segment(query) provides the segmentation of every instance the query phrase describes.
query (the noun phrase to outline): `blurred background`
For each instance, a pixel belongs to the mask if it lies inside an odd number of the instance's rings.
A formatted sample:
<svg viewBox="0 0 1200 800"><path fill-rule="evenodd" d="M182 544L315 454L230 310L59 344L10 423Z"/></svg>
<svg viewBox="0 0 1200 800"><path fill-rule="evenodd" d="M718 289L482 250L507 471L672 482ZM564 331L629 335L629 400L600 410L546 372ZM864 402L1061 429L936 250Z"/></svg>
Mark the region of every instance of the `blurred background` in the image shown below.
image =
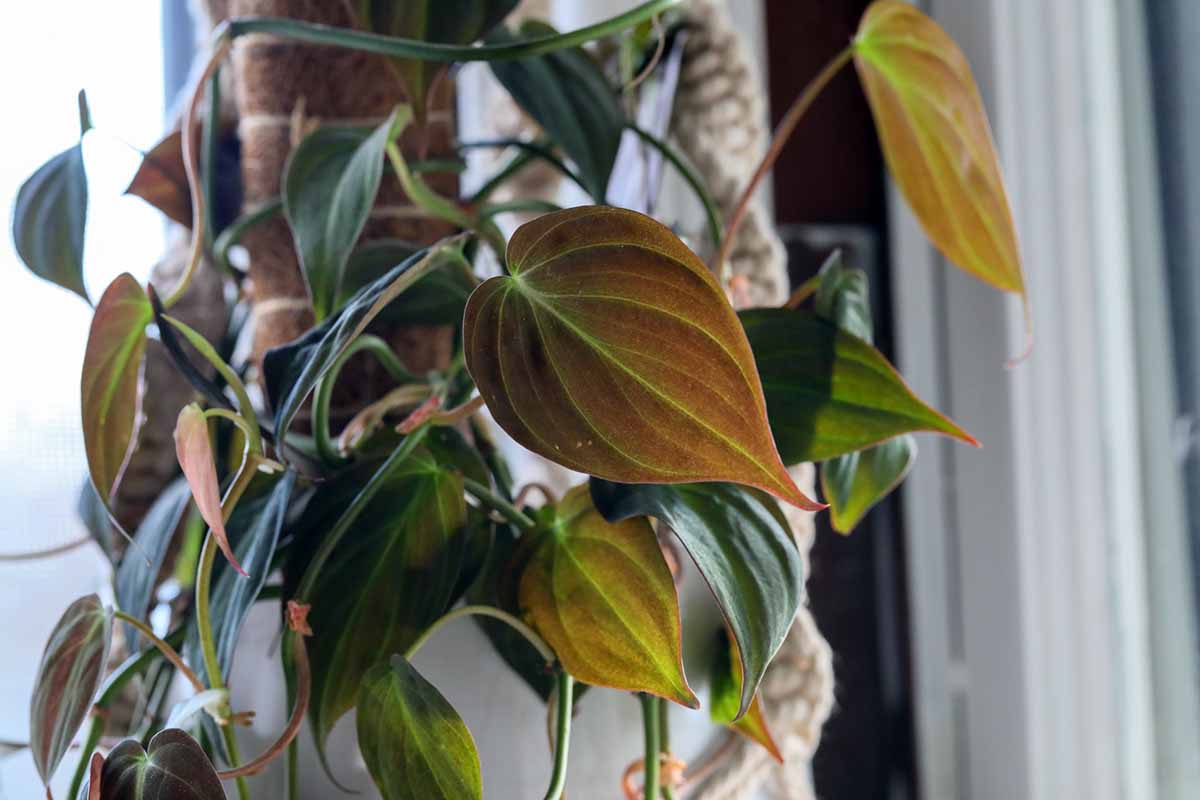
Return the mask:
<svg viewBox="0 0 1200 800"><path fill-rule="evenodd" d="M1004 362L1023 349L1023 308L942 263L886 180L871 118L853 73L842 72L805 119L775 171L772 195L794 283L809 277L834 246L871 274L877 341L918 392L984 442L981 451L923 437L918 465L900 493L879 506L851 538L819 530L807 594L835 657L836 704L812 768L818 796L843 800L1119 798L1182 800L1200 797L1200 650L1196 628L1200 556L1200 159L1200 61L1200 3L1190 0L927 0L919 4L949 31L968 54L989 109L1022 242L1036 342L1032 357L1009 369ZM85 275L94 293L122 271L143 279L164 249L161 215L136 198L121 196L144 150L158 140L190 66L194 37L185 0L140 0L113 6L71 1L7 4L0 39L0 105L8 110L0 155L0 198L9 205L20 183L47 157L73 143L77 129L74 93L86 88L99 131L84 144L91 193ZM0 238L0 371L0 555L67 544L87 534L74 510L85 471L78 408L78 376L90 313L79 299L34 278L20 265L8 235ZM0 667L0 741L28 737L27 698L46 633L70 600L106 581L98 554L82 547L56 559L0 563L3 657ZM731 0L734 17L760 60L770 111L776 116L852 34L866 0ZM616 0L553 0L555 20L571 28L633 4ZM31 762L20 754L0 761L0 785L13 799L39 796Z"/></svg>

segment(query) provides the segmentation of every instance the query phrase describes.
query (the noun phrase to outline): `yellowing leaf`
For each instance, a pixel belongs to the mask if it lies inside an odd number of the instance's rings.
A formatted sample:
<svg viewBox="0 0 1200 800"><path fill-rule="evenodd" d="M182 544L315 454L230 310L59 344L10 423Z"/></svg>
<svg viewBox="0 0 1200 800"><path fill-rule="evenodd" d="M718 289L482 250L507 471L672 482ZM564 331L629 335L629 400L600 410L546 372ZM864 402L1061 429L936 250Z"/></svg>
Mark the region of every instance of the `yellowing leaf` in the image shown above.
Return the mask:
<svg viewBox="0 0 1200 800"><path fill-rule="evenodd" d="M210 528L222 552L231 564L242 576L247 575L236 559L228 540L221 505L220 490L206 417L198 405L192 403L180 410L174 434L177 458L190 487L199 513Z"/></svg>
<svg viewBox="0 0 1200 800"><path fill-rule="evenodd" d="M105 291L96 307L85 352L81 380L81 408L85 450L94 486L106 506L124 468L139 419L139 373L146 341L145 329L154 314L144 290L128 273L118 276Z"/></svg>
<svg viewBox="0 0 1200 800"><path fill-rule="evenodd" d="M655 694L692 708L699 705L685 678L682 665L680 617L673 579L663 557L654 530L645 517L609 524L594 507L586 483L571 490L560 502L548 527L532 535L541 537L519 580L519 604L570 674L584 683Z"/></svg>
<svg viewBox="0 0 1200 800"><path fill-rule="evenodd" d="M470 296L464 319L464 342L467 365L495 420L520 444L564 466L610 480L629 483L734 482L757 487L805 510L821 509L795 486L780 459L768 425L763 392L747 338L720 286L702 262L666 227L649 217L624 209L590 206L547 214L519 228L508 244L509 275L488 279Z"/></svg>
<svg viewBox="0 0 1200 800"><path fill-rule="evenodd" d="M1015 229L985 110L966 57L945 31L915 7L900 0L877 0L865 12L853 43L854 59L876 122L888 167L931 241L952 263L999 289L1023 294L1025 289Z"/></svg>

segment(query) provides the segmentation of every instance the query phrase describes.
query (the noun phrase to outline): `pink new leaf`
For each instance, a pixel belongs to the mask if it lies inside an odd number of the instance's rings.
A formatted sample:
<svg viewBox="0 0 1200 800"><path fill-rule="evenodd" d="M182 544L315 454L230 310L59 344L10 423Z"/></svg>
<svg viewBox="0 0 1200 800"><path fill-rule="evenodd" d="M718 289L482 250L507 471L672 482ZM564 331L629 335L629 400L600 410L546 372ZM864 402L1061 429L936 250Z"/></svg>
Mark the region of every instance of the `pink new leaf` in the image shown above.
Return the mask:
<svg viewBox="0 0 1200 800"><path fill-rule="evenodd" d="M219 486L206 418L199 406L193 403L181 408L174 433L177 458L190 487L199 512L212 531L222 552L237 572L246 577L245 572L237 561L228 542L222 511Z"/></svg>

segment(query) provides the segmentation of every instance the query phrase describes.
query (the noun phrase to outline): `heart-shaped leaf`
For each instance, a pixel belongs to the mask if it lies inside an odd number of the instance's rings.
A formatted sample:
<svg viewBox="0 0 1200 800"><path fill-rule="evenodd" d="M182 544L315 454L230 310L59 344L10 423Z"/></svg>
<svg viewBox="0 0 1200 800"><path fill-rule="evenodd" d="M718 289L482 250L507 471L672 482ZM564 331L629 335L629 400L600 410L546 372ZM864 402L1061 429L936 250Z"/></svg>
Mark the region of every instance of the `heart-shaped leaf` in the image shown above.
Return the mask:
<svg viewBox="0 0 1200 800"><path fill-rule="evenodd" d="M176 425L174 435L177 458L192 492L199 513L207 524L226 558L241 575L247 575L236 559L229 543L222 511L219 484L207 421L204 413L197 404L192 403L180 410Z"/></svg>
<svg viewBox="0 0 1200 800"><path fill-rule="evenodd" d="M782 309L755 309L739 314L751 345L765 392L771 428L783 459L788 463L820 461L868 447L906 432L927 431L946 434L973 445L978 443L959 427L916 397L890 363L871 345L810 314Z"/></svg>
<svg viewBox="0 0 1200 800"><path fill-rule="evenodd" d="M436 688L422 677L402 656L394 655L389 662L377 663L363 678L358 702L357 731L361 753L371 776L385 800L481 800L482 780L479 759L474 740L462 719Z"/></svg>
<svg viewBox="0 0 1200 800"><path fill-rule="evenodd" d="M758 492L729 484L716 483L663 486L612 483L592 478L591 492L597 509L611 522L644 515L657 518L678 536L713 593L731 635L740 646L736 702L729 720L747 713L764 672L789 631L802 599L804 566L787 523L774 500ZM750 676L743 684L740 676Z"/></svg>
<svg viewBox="0 0 1200 800"><path fill-rule="evenodd" d="M754 694L750 705L739 718L739 705L741 701L741 692L739 687L743 685L741 673L741 660L737 652L737 647L722 633L714 655L712 672L710 678L710 714L713 721L726 726L765 748L777 762L783 763L783 757L769 729L758 693Z"/></svg>
<svg viewBox="0 0 1200 800"><path fill-rule="evenodd" d="M631 211L605 207L583 207L545 215L517 229L507 246L510 275L491 278L472 293L463 322L466 363L495 420L520 444L564 466L611 480L632 483L735 482L759 487L807 511L822 508L797 489L779 458L768 425L762 390L748 341L720 286L702 262L660 222Z"/></svg>
<svg viewBox="0 0 1200 800"><path fill-rule="evenodd" d="M124 739L107 755L101 774L101 800L163 800L167 798L194 800L225 800L226 796L214 767L199 744L183 730L169 728L159 732L150 740L148 749L144 749L136 739Z"/></svg>
<svg viewBox="0 0 1200 800"><path fill-rule="evenodd" d="M172 220L190 228L192 221L192 204L182 151L183 140L179 129L168 134L146 153L125 193L140 197Z"/></svg>
<svg viewBox="0 0 1200 800"><path fill-rule="evenodd" d="M136 427L140 424L139 377L146 340L146 327L153 315L150 303L143 289L131 275L126 273L117 277L104 292L95 310L86 347L81 378L81 406L84 443L92 480L98 494L107 506L127 461Z"/></svg>
<svg viewBox="0 0 1200 800"><path fill-rule="evenodd" d="M367 221L381 182L386 146L396 138L409 120L411 111L395 111L377 128L322 126L305 138L289 157L283 181L284 211L293 232L302 264L310 289L317 320L330 314L345 264Z"/></svg>
<svg viewBox="0 0 1200 800"><path fill-rule="evenodd" d="M126 553L116 573L115 590L118 608L139 620L146 617L162 565L180 521L191 500L191 492L186 480L179 479L167 486L150 507L134 534L135 546ZM137 650L139 633L132 625L125 625L128 650Z"/></svg>
<svg viewBox="0 0 1200 800"><path fill-rule="evenodd" d="M823 463L820 471L822 491L830 506L830 521L834 530L843 533L851 532L871 508L894 490L908 473L916 459L916 445L912 436L906 434L871 448L841 456Z"/></svg>
<svg viewBox="0 0 1200 800"><path fill-rule="evenodd" d="M931 241L952 263L999 289L1023 294L1025 290L1015 228L986 114L967 59L947 33L914 6L902 0L876 0L864 13L853 43L854 60L875 120L888 167Z"/></svg>
<svg viewBox="0 0 1200 800"><path fill-rule="evenodd" d="M429 324L457 325L461 323L466 302L476 283L465 269L448 268L434 271L418 281L380 313L380 323ZM397 265L402 263L422 248L417 245L397 240L377 240L365 244L355 250L347 263L335 305L339 309L360 289L377 280Z"/></svg>
<svg viewBox="0 0 1200 800"><path fill-rule="evenodd" d="M388 36L442 44L469 44L489 32L507 16L517 4L518 0L406 0L400 4L393 0L357 0L358 22L369 30ZM423 119L430 90L447 65L413 59L395 59L396 68L405 85L408 98L417 111L419 121Z"/></svg>
<svg viewBox="0 0 1200 800"><path fill-rule="evenodd" d="M14 205L12 224L13 237L17 253L30 271L39 277L74 292L90 303L83 279L83 253L88 194L87 180L81 144L76 144L48 160L19 188Z"/></svg>
<svg viewBox="0 0 1200 800"><path fill-rule="evenodd" d="M536 534L538 541L519 579L519 604L570 674L585 683L654 694L695 709L699 704L683 673L679 608L674 583L651 525L644 517L608 523L594 507L586 484L571 489L553 510L553 518Z"/></svg>
<svg viewBox="0 0 1200 800"><path fill-rule="evenodd" d="M47 785L91 707L106 667L111 643L112 611L104 607L96 594L78 599L70 605L51 632L37 674L30 709L30 746L35 765L43 783Z"/></svg>
<svg viewBox="0 0 1200 800"><path fill-rule="evenodd" d="M598 202L604 201L625 125L625 117L617 95L592 57L581 48L572 48L528 59L489 62L492 71L513 98L545 131L549 136L576 165L590 195ZM554 35L556 30L543 22L528 20L521 25L517 36L506 30L499 30L489 38L492 43L503 43Z"/></svg>
<svg viewBox="0 0 1200 800"><path fill-rule="evenodd" d="M452 604L463 560L466 534L466 508L461 475L423 446L391 468L382 487L357 519L353 537L347 537L318 574L311 594L312 610L309 621L315 634L308 646L312 672L312 698L309 714L320 750L337 720L355 705L362 676L386 653L402 652Z"/></svg>
<svg viewBox="0 0 1200 800"><path fill-rule="evenodd" d="M270 401L275 411L275 431L277 440L282 442L293 418L315 385L345 349L388 304L444 261L443 251L436 247L415 254L360 291L335 314L296 340L267 352L263 362L264 381Z"/></svg>

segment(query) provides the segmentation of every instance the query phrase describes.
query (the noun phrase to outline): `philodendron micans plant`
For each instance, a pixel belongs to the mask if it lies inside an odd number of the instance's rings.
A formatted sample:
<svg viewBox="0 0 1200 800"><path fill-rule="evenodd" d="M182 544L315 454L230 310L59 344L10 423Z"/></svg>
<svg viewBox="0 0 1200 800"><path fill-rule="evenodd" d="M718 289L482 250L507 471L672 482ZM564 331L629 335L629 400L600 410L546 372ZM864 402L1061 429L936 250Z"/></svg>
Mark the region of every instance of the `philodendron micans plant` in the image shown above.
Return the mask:
<svg viewBox="0 0 1200 800"><path fill-rule="evenodd" d="M181 477L166 487L131 537L115 569L115 609L91 594L72 603L50 635L32 699L30 749L46 785L67 754L77 761L72 798L223 798L222 784L256 773L276 758L295 759L294 737L307 720L321 754L334 723L355 708L360 751L378 790L389 800L482 797L480 765L471 733L434 684L413 667L413 654L446 624L474 614L503 658L552 708L554 757L546 798L563 794L574 702L586 685L635 693L645 712L644 797L675 796L679 770L665 770L663 702L700 707L684 671L677 590L662 545L673 536L713 592L726 630L710 677L712 717L779 755L756 690L802 603L803 566L780 504L831 514L834 528L846 533L905 476L915 456L912 432L937 432L974 444L969 435L917 397L873 344L865 275L834 258L783 307L735 310L729 300L728 249L752 194L789 135L830 79L853 61L875 119L889 171L932 242L952 263L1001 290L1025 297L1015 231L982 101L962 51L934 22L900 0L878 0L868 8L853 39L798 96L736 212L722 220L702 182L669 144L636 127L621 96L654 66L680 0L653 0L591 27L561 35L540 22L504 29L515 0L467 0L452 5L414 0L422 14L387 14L380 2L358 2L364 26L351 30L274 18L234 18L218 27L210 61L185 113L184 132L204 115L204 135L163 141L147 158L133 189L191 228L191 261L177 286L155 288L123 273L98 295L82 368L81 411L87 461L98 504L107 513L138 434L141 366L150 336L162 344L195 394L178 412L175 442ZM235 39L254 32L390 57L410 99L377 128L317 128L298 144L288 164L279 201L215 231L213 184L217 75ZM171 313L204 258L224 268L244 303L245 286L227 254L247 230L278 213L290 224L317 320L314 328L251 365L240 362ZM397 143L404 130L425 125L429 89L449 64L488 61L500 83L541 127L538 140L509 142L515 157L469 197L439 195L422 176L450 166L408 160ZM12 222L17 251L32 272L91 301L81 271L88 184L78 144L48 161L20 188ZM242 759L234 730L251 712L231 708L226 680L242 623L254 603L276 605L284 632L280 651L292 713L275 744ZM631 129L680 172L706 210L708 264L659 219L604 203L620 137ZM458 233L429 247L358 245L370 209L387 170L427 216L452 223ZM415 375L369 326L382 315L455 325L454 353L442 369ZM484 412L520 446L590 478L535 509L489 436ZM345 364L358 352L376 358L395 389L363 406L336 440L330 433L330 396ZM591 196L595 204L563 209L541 200L493 202L492 192L537 160L549 162ZM189 694L168 714L161 698L136 709L125 740L104 754L98 748L110 712L135 676L161 688L182 675ZM174 604L169 631L147 624L156 584L167 577L195 591ZM820 464L824 504L805 494L786 468L803 461ZM528 219L508 237L493 218L514 210ZM113 669L114 631L128 658ZM187 178L173 188L164 159ZM92 123L81 95L82 134Z"/></svg>

